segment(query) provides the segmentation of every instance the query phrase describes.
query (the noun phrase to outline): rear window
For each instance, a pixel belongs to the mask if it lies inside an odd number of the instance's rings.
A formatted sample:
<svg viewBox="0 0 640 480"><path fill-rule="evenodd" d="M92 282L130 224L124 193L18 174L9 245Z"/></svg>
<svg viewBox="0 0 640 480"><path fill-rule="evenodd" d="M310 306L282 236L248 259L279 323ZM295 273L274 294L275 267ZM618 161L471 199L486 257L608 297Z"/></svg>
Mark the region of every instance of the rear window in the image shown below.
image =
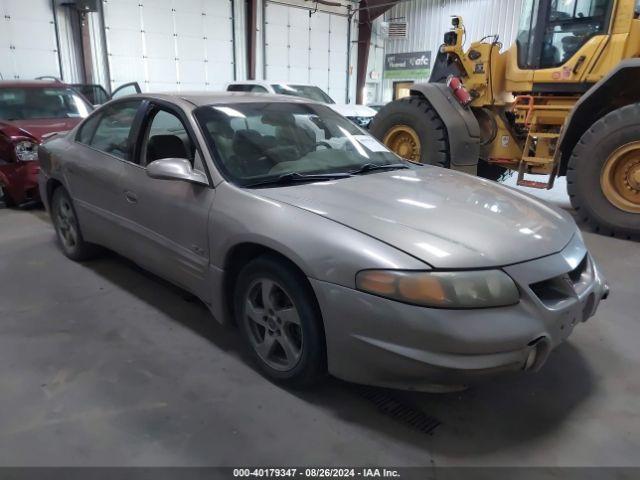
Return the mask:
<svg viewBox="0 0 640 480"><path fill-rule="evenodd" d="M70 88L50 87L52 88L0 88L0 118L6 120L20 120L54 118L85 118L92 110L92 106L87 103L77 92Z"/></svg>

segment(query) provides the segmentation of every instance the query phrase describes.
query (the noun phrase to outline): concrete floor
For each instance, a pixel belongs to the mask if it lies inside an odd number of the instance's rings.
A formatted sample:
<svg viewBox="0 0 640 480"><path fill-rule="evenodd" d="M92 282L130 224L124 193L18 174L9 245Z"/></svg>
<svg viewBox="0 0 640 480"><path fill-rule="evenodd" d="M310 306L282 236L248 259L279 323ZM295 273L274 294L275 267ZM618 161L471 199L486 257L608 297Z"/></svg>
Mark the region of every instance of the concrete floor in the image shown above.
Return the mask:
<svg viewBox="0 0 640 480"><path fill-rule="evenodd" d="M359 387L332 379L310 392L287 391L268 382L251 368L235 330L218 326L201 304L190 300L184 293L113 254L83 265L68 261L55 246L53 229L42 210L0 210L0 465L363 465L640 466L640 245L586 233L586 241L611 282L612 294L594 319L579 327L569 341L554 352L541 373L504 379L458 394L440 395L386 392L390 398L437 418L442 424L428 435L380 412ZM562 193L550 200L567 203Z"/></svg>

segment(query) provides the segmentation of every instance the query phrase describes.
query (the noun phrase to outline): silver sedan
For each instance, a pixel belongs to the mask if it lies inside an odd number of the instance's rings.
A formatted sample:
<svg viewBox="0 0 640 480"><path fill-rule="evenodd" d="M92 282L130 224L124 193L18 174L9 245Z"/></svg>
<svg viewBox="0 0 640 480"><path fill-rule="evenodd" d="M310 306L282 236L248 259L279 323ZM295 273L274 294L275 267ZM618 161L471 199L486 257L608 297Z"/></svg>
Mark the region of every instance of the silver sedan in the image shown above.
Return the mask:
<svg viewBox="0 0 640 480"><path fill-rule="evenodd" d="M569 214L506 187L451 170L405 162L347 120L322 105L286 97L239 94L152 94L121 98L98 109L72 131L52 137L40 148L41 196L51 214L61 248L70 259L84 261L106 246L198 296L219 321L237 323L259 368L272 379L295 385L311 384L327 373L352 382L431 391L455 389L506 372L535 371L545 363L551 350L568 337L575 326L591 317L609 289Z"/></svg>

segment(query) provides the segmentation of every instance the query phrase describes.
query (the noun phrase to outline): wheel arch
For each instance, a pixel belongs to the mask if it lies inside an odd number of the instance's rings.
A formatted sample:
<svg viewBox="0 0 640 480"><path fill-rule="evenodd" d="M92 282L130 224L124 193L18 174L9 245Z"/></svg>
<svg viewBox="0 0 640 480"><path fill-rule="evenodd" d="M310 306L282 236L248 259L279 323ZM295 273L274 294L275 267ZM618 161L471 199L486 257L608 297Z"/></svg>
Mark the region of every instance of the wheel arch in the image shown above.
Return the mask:
<svg viewBox="0 0 640 480"><path fill-rule="evenodd" d="M243 268L252 261L260 256L267 255L277 258L299 273L305 280L310 291L314 293L315 306L320 313L319 303L312 286L307 280L308 276L302 267L287 255L276 248L254 241L245 241L232 246L226 253L223 264L223 277L222 288L225 310L230 321L234 323L233 292L240 273Z"/></svg>
<svg viewBox="0 0 640 480"><path fill-rule="evenodd" d="M49 178L46 184L46 204L50 207L53 196L56 189L61 187L64 188L63 183L59 180L55 178Z"/></svg>
<svg viewBox="0 0 640 480"><path fill-rule="evenodd" d="M561 138L559 147L562 154L561 159L560 174L565 176L572 152L582 136L594 123L613 111L631 104L640 102L640 90L636 87L640 82L640 58L623 60L616 68L587 91L576 104L569 117Z"/></svg>

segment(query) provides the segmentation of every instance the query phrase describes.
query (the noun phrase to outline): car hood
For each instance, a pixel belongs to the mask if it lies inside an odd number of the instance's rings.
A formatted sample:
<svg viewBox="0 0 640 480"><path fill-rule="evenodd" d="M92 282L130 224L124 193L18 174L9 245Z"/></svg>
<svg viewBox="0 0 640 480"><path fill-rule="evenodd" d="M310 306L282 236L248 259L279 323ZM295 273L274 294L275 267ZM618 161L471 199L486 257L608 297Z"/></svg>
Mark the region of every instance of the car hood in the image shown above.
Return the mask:
<svg viewBox="0 0 640 480"><path fill-rule="evenodd" d="M44 134L70 130L76 126L83 118L62 118L60 119L40 119L18 120L6 121L8 120L0 120L0 128L10 136L14 137L21 136L29 136L40 142Z"/></svg>
<svg viewBox="0 0 640 480"><path fill-rule="evenodd" d="M435 167L419 167L415 169L371 174L333 181L258 190L259 195L298 207L325 217L366 234L420 259L435 268L447 269L496 267L518 263L558 252L566 246L576 231L575 224L569 214L510 188L468 175Z"/></svg>
<svg viewBox="0 0 640 480"><path fill-rule="evenodd" d="M328 104L328 106L338 113L346 117L371 117L376 116L377 112L369 107L363 105L349 104Z"/></svg>

